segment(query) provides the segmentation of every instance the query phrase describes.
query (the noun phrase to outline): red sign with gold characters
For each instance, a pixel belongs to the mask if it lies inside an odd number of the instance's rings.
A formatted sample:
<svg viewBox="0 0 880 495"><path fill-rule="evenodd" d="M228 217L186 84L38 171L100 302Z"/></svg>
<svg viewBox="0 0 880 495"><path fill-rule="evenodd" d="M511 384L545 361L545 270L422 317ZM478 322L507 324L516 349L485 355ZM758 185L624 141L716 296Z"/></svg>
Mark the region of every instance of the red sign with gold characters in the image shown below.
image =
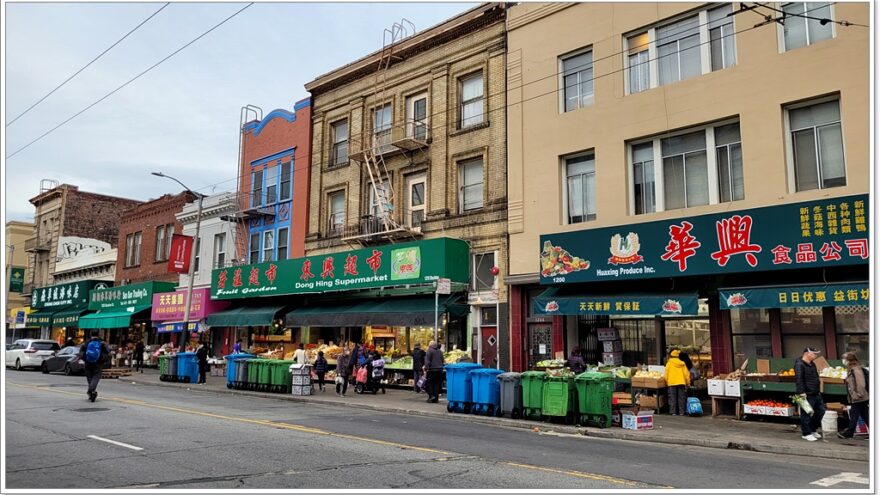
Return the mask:
<svg viewBox="0 0 880 495"><path fill-rule="evenodd" d="M191 257L191 251L193 244L193 237L180 234L172 234L170 253L168 261L168 272L173 273L189 273Z"/></svg>

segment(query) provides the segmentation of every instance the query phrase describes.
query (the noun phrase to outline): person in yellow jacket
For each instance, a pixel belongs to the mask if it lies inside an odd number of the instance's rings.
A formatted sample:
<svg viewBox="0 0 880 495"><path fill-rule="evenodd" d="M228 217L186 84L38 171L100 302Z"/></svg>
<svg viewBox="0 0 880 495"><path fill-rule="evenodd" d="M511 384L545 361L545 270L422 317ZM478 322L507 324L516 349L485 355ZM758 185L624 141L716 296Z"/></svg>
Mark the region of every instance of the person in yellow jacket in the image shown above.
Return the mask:
<svg viewBox="0 0 880 495"><path fill-rule="evenodd" d="M670 357L666 364L665 372L668 389L668 393L669 411L670 415L683 415L687 414L687 388L690 384L691 377L686 365L679 357L680 353L678 349L671 350Z"/></svg>

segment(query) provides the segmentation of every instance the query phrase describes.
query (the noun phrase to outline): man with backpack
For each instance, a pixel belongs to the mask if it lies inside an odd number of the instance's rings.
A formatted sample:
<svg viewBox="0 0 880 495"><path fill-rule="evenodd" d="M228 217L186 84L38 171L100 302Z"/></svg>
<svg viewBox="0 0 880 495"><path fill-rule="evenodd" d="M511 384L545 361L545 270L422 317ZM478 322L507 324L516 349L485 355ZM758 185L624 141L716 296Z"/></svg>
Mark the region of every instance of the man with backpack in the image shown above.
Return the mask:
<svg viewBox="0 0 880 495"><path fill-rule="evenodd" d="M97 330L92 330L91 335L91 339L87 342L83 343L80 349L79 358L85 362L84 368L88 386L88 400L94 403L97 397L97 387L102 375L102 370L110 360L110 352L108 347L101 339Z"/></svg>

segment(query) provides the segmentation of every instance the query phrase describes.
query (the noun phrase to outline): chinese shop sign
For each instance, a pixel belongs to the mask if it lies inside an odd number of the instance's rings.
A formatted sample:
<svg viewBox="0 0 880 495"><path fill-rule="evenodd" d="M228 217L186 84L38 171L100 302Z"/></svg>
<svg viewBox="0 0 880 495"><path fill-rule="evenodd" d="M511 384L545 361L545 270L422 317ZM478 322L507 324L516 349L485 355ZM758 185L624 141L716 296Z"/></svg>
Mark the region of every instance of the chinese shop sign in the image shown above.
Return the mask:
<svg viewBox="0 0 880 495"><path fill-rule="evenodd" d="M176 284L168 282L146 282L130 285L101 289L94 289L89 294L89 310L109 310L116 309L123 310L136 307L151 307L153 293L170 292L174 290Z"/></svg>
<svg viewBox="0 0 880 495"><path fill-rule="evenodd" d="M828 267L869 263L867 194L830 199L629 225L540 236L540 275L542 284L550 284L766 271L783 269Z"/></svg>
<svg viewBox="0 0 880 495"><path fill-rule="evenodd" d="M10 269L9 292L20 293L23 291L24 278L25 272L25 268L19 267L13 267Z"/></svg>
<svg viewBox="0 0 880 495"><path fill-rule="evenodd" d="M151 317L152 321L160 321L183 320L185 315L185 309L186 291L182 290L177 292L157 293L153 294ZM192 294L192 300L190 306L190 320L200 320L212 313L226 307L227 303L210 300L210 288L194 288Z"/></svg>
<svg viewBox="0 0 880 495"><path fill-rule="evenodd" d="M387 245L315 256L218 269L212 272L211 299L225 299L305 293L314 293L405 285L417 285L431 283L439 278L450 278L454 282L466 283L468 279L469 251L466 242L456 239L441 238L408 243Z"/></svg>
<svg viewBox="0 0 880 495"><path fill-rule="evenodd" d="M867 283L860 284L842 284L811 286L747 289L733 289L720 291L721 309L785 308L805 307L842 306L858 306L870 304L870 291Z"/></svg>
<svg viewBox="0 0 880 495"><path fill-rule="evenodd" d="M34 289L32 297L32 302L31 307L36 309L51 308L61 308L69 306L85 306L89 299L89 294L91 290L97 287L106 287L112 285L112 282L93 281L83 281L57 285Z"/></svg>
<svg viewBox="0 0 880 495"><path fill-rule="evenodd" d="M659 296L643 295L611 296L575 295L565 295L554 292L553 288L535 298L533 302L536 314L545 315L630 315L635 316L656 315L679 316L694 316L698 314L698 299L696 294L671 294Z"/></svg>

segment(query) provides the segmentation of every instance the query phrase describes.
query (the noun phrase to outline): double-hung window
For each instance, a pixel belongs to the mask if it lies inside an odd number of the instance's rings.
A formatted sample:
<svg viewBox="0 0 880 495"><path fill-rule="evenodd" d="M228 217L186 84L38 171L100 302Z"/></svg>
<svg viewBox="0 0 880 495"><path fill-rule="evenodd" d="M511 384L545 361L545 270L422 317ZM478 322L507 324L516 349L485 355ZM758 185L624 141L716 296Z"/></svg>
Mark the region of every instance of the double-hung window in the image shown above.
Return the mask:
<svg viewBox="0 0 880 495"><path fill-rule="evenodd" d="M833 100L786 108L790 137L789 147L793 164L796 191L828 188L846 185L846 179L839 100Z"/></svg>
<svg viewBox="0 0 880 495"><path fill-rule="evenodd" d="M810 45L833 37L833 31L834 23L830 22L822 23L820 19L832 19L831 3L816 3L794 2L781 5L785 15L785 20L782 26L784 49L786 51Z"/></svg>
<svg viewBox="0 0 880 495"><path fill-rule="evenodd" d="M219 234L215 234L214 239L214 257L214 268L221 268L225 267L226 259L225 261L226 253L226 233L221 233Z"/></svg>
<svg viewBox="0 0 880 495"><path fill-rule="evenodd" d="M263 170L261 169L253 172L252 177L251 206L255 207L264 205L263 188Z"/></svg>
<svg viewBox="0 0 880 495"><path fill-rule="evenodd" d="M369 192L369 201L368 210L370 215L374 217L385 217L390 214L392 207L389 202L391 190L389 181L385 180L378 184L374 188L372 182L367 185Z"/></svg>
<svg viewBox="0 0 880 495"><path fill-rule="evenodd" d="M665 85L697 76L702 73L700 51L700 24L698 16L694 16L656 29L656 39L659 70L659 85Z"/></svg>
<svg viewBox="0 0 880 495"><path fill-rule="evenodd" d="M277 247L277 260L283 260L288 258L288 252L289 230L288 228L278 228Z"/></svg>
<svg viewBox="0 0 880 495"><path fill-rule="evenodd" d="M427 138L427 94L424 93L406 98L406 136L424 142Z"/></svg>
<svg viewBox="0 0 880 495"><path fill-rule="evenodd" d="M260 233L254 233L250 235L249 250L249 261L251 264L260 262Z"/></svg>
<svg viewBox="0 0 880 495"><path fill-rule="evenodd" d="M348 163L348 141L349 139L348 120L342 120L332 124L332 138L331 165L342 165Z"/></svg>
<svg viewBox="0 0 880 495"><path fill-rule="evenodd" d="M469 160L459 163L460 185L460 210L464 212L478 209L483 207L483 162L482 158Z"/></svg>
<svg viewBox="0 0 880 495"><path fill-rule="evenodd" d="M408 202L408 208L407 222L409 227L419 229L425 218L425 214L427 206L426 197L426 174L419 174L414 176L407 178Z"/></svg>
<svg viewBox="0 0 880 495"><path fill-rule="evenodd" d="M652 142L646 142L632 146L633 178L635 210L635 214L654 213L656 204L655 193L654 164L654 151Z"/></svg>
<svg viewBox="0 0 880 495"><path fill-rule="evenodd" d="M715 139L716 161L718 181L719 201L724 202L736 201L744 199L744 187L742 163L742 153L740 131L738 122L730 125L719 126L714 129Z"/></svg>
<svg viewBox="0 0 880 495"><path fill-rule="evenodd" d="M194 271L196 274L199 270L200 266L201 251L200 253L201 245L201 238L196 239L195 252Z"/></svg>
<svg viewBox="0 0 880 495"><path fill-rule="evenodd" d="M483 76L482 72L478 72L459 79L460 105L460 128L465 128L482 123L484 120L484 106L483 97L484 93Z"/></svg>
<svg viewBox="0 0 880 495"><path fill-rule="evenodd" d="M344 191L338 191L328 195L329 214L328 217L328 235L332 236L341 234L343 226L345 214L345 195Z"/></svg>
<svg viewBox="0 0 880 495"><path fill-rule="evenodd" d="M374 146L382 150L391 143L392 131L392 105L390 103L378 108L374 112Z"/></svg>
<svg viewBox="0 0 880 495"><path fill-rule="evenodd" d="M566 183L567 209L567 223L571 224L596 219L595 182L595 161L593 153L583 155L564 159Z"/></svg>
<svg viewBox="0 0 880 495"><path fill-rule="evenodd" d="M278 170L275 165L265 167L265 171L266 205L273 205L277 200L277 183L278 179L277 174Z"/></svg>
<svg viewBox="0 0 880 495"><path fill-rule="evenodd" d="M727 5L708 11L708 19L709 23L708 27L710 43L711 70L714 71L733 66L736 62L736 57L734 39L734 30L733 17L728 17L731 12L731 7Z"/></svg>
<svg viewBox="0 0 880 495"><path fill-rule="evenodd" d="M166 260L165 253L165 244L166 240L165 231L165 224L160 226L156 227L155 260L158 262Z"/></svg>
<svg viewBox="0 0 880 495"><path fill-rule="evenodd" d="M142 235L142 231L126 235L126 250L125 267L132 267L140 264L140 254Z"/></svg>
<svg viewBox="0 0 880 495"><path fill-rule="evenodd" d="M280 200L285 201L290 199L292 194L291 186L292 172L292 161L285 161L280 166L281 170L280 185Z"/></svg>
<svg viewBox="0 0 880 495"><path fill-rule="evenodd" d="M646 32L627 38L627 59L629 86L629 93L632 94L650 89L649 40L648 33Z"/></svg>
<svg viewBox="0 0 880 495"><path fill-rule="evenodd" d="M594 95L593 86L593 62L592 51L588 50L565 58L561 58L563 91L564 111L568 112L592 104Z"/></svg>
<svg viewBox="0 0 880 495"><path fill-rule="evenodd" d="M262 261L270 261L274 260L274 238L275 232L271 230L263 231L263 256Z"/></svg>
<svg viewBox="0 0 880 495"><path fill-rule="evenodd" d="M474 253L472 257L472 279L471 288L475 291L489 291L496 288L496 277L492 274L493 268L496 266L495 251L483 253Z"/></svg>

